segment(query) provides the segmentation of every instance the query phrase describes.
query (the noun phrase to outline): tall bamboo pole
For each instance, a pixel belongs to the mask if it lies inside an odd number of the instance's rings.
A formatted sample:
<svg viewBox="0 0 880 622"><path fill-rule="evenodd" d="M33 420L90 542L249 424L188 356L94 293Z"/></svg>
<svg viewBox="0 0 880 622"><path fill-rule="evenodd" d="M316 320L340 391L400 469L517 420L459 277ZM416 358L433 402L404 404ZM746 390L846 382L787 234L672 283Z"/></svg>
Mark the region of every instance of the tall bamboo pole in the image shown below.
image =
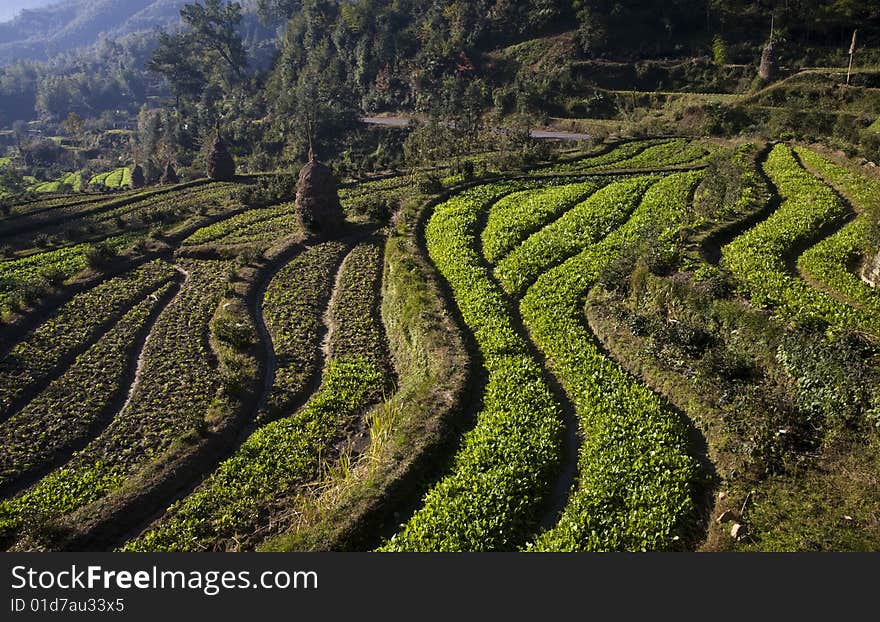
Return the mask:
<svg viewBox="0 0 880 622"><path fill-rule="evenodd" d="M849 62L847 74L846 85L849 86L851 77L854 55L856 49L857 41L857 28L853 33L851 45L849 51Z"/></svg>

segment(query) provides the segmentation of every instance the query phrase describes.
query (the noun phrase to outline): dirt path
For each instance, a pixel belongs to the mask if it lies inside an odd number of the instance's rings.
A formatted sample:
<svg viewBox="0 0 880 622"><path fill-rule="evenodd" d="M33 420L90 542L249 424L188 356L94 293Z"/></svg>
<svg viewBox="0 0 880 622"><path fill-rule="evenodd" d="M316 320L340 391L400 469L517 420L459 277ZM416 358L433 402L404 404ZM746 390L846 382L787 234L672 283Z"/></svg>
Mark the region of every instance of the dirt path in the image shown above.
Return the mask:
<svg viewBox="0 0 880 622"><path fill-rule="evenodd" d="M322 322L324 326L324 334L320 346L321 356L325 367L332 355L332 349L331 344L336 328L334 317L334 312L341 288L341 283L347 263L354 249L355 245L353 245L348 248L342 261L336 271L334 282L330 297L322 315Z"/></svg>

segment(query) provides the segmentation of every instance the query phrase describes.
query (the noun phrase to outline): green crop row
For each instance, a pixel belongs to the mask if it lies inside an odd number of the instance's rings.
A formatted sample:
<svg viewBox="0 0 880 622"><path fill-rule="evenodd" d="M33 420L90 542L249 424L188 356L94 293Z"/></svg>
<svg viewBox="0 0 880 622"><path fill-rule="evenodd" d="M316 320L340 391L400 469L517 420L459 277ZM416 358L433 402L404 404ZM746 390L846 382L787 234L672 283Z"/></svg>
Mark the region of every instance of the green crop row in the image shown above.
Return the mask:
<svg viewBox="0 0 880 622"><path fill-rule="evenodd" d="M516 192L501 199L491 207L486 226L482 234L483 253L488 261L495 262L509 252L532 232L583 200L601 187L601 182L592 181L583 183Z"/></svg>
<svg viewBox="0 0 880 622"><path fill-rule="evenodd" d="M404 188L410 188L412 185L412 180L409 176L403 175L372 181L363 181L356 184L339 190L340 200L345 201L360 198L380 192L384 192L398 190Z"/></svg>
<svg viewBox="0 0 880 622"><path fill-rule="evenodd" d="M573 172L603 168L631 159L649 147L666 142L654 139L655 140L643 140L624 143L601 155L585 157L572 162L558 164L548 168L538 169L534 172L537 174Z"/></svg>
<svg viewBox="0 0 880 622"><path fill-rule="evenodd" d="M270 222L282 217L289 216L294 219L290 222L295 223L295 215L292 202L258 209L253 209L202 228L183 241L183 245L201 245L211 243L229 244L240 239L249 237L251 230L258 227L254 235L260 235L259 225ZM293 224L290 233L296 232L297 228Z"/></svg>
<svg viewBox="0 0 880 622"><path fill-rule="evenodd" d="M92 244L84 243L54 250L38 253L21 258L0 262L0 311L16 306L20 307L25 306L38 297L38 292L43 291L51 285L58 285L89 267L88 252ZM118 252L134 243L140 237L135 234L126 234L105 239L106 245Z"/></svg>
<svg viewBox="0 0 880 622"><path fill-rule="evenodd" d="M33 514L48 518L61 516L97 500L114 491L127 479L159 457L181 438L197 436L207 424L213 402L221 387L219 375L211 363L212 358L206 338L211 320L223 293L231 262L191 261L180 264L189 273L179 294L161 313L144 348L139 379L128 402L103 432L73 456L63 468L52 473L18 496L0 503L0 532L19 527Z"/></svg>
<svg viewBox="0 0 880 622"><path fill-rule="evenodd" d="M318 476L321 454L343 426L376 397L384 382L383 374L371 361L357 357L331 360L325 373L322 387L302 409L290 417L272 422L257 431L192 494L169 508L163 520L140 537L128 543L123 549L131 551L189 551L236 548L236 541L252 537L267 519L274 503L281 503L300 486Z"/></svg>
<svg viewBox="0 0 880 622"><path fill-rule="evenodd" d="M258 430L191 495L170 508L162 520L146 533L126 546L127 550L203 550L213 548L236 548L238 542L252 538L280 508L289 511L284 502L302 485L318 477L322 456L368 406L380 400L387 385L387 377L381 325L377 312L379 291L376 285L382 270L381 248L375 241L357 246L344 261L337 291L331 309L331 317L344 323L335 326L331 339L331 355L321 387L303 408L289 417L272 422Z"/></svg>
<svg viewBox="0 0 880 622"><path fill-rule="evenodd" d="M131 348L137 337L144 329L151 315L173 286L168 282L151 293L129 311L89 349L78 357L65 373L52 382L20 411L0 426L0 486L7 484L29 470L51 462L65 449L82 440L96 422L100 421L122 390L122 380L131 363Z"/></svg>
<svg viewBox="0 0 880 622"><path fill-rule="evenodd" d="M346 258L340 277L339 286L330 315L332 327L329 336L329 346L334 357L355 356L359 355L371 361L387 363L387 348L379 317L378 296L381 287L382 271L382 243L378 239L358 245Z"/></svg>
<svg viewBox="0 0 880 622"><path fill-rule="evenodd" d="M414 177L406 175L383 180L362 182L356 185L340 190L339 195L342 206L346 216L354 220L364 217L382 221L387 219L401 200L413 194L416 185Z"/></svg>
<svg viewBox="0 0 880 622"><path fill-rule="evenodd" d="M217 239L213 243L217 245L253 245L265 249L289 236L302 234L302 230L296 215L293 211L284 211L275 217L260 221L234 231L223 237Z"/></svg>
<svg viewBox="0 0 880 622"><path fill-rule="evenodd" d="M152 192L144 199L127 202L115 208L82 217L76 225L87 228L104 226L122 219L130 223L140 223L144 225L166 223L170 220L177 220L200 211L210 211L210 208L223 204L228 198L231 190L235 188L235 184L226 182L218 182L185 188L172 193L153 196Z"/></svg>
<svg viewBox="0 0 880 622"><path fill-rule="evenodd" d="M811 324L819 320L836 327L870 326L870 319L856 309L809 285L803 280L789 271L786 261L790 253L800 245L809 243L822 227L842 221L847 214L846 206L829 187L811 175L798 164L790 148L780 143L772 149L764 166L767 174L777 187L783 201L779 209L767 219L733 241L722 249L722 263L737 280L756 306L772 306L778 315L795 324Z"/></svg>
<svg viewBox="0 0 880 622"><path fill-rule="evenodd" d="M273 341L277 367L269 403L274 410L284 411L308 386L309 380L317 370L317 350L322 329L322 313L334 287L334 275L345 250L345 245L338 242L325 242L306 250L277 273L267 288L263 304L265 322Z"/></svg>
<svg viewBox="0 0 880 622"><path fill-rule="evenodd" d="M640 177L632 179L622 180L606 186L547 226L537 231L496 264L494 274L506 291L521 294L527 285L552 266L608 234L610 230L619 226L628 218L649 186L657 179L653 177Z"/></svg>
<svg viewBox="0 0 880 622"><path fill-rule="evenodd" d="M100 202L71 202L52 209L9 220L0 221L0 236L13 236L20 227L27 226L31 228L30 232L9 239L8 243L20 248L34 247L38 238L51 234L58 239L76 239L84 235L95 237L123 229L127 231L140 230L144 236L147 227L159 225L166 226L226 204L230 192L236 185L231 183L210 183L183 188L173 192L152 190Z"/></svg>
<svg viewBox="0 0 880 622"><path fill-rule="evenodd" d="M147 189L134 192L130 191L109 196L103 195L84 196L80 195L65 195L11 204L10 211L14 216L1 221L0 233L7 235L14 233L21 227L67 221L125 206L131 203L161 197L167 195L168 188ZM178 192L186 192L185 188Z"/></svg>
<svg viewBox="0 0 880 622"><path fill-rule="evenodd" d="M880 334L880 291L870 287L855 276L849 267L867 254L874 252L873 229L880 220L880 182L837 165L808 149L796 147L797 154L808 167L845 192L851 199L860 213L858 217L835 234L805 252L799 260L799 266L808 274L837 292L863 306L877 317L875 334Z"/></svg>
<svg viewBox="0 0 880 622"><path fill-rule="evenodd" d="M136 302L173 278L175 270L163 260L156 260L126 274L108 279L89 290L75 296L68 302L58 308L48 319L13 347L0 361L0 418L5 418L11 403L26 391L41 384L63 360L84 343L90 342L98 338L102 327L105 323L121 316Z"/></svg>
<svg viewBox="0 0 880 622"><path fill-rule="evenodd" d="M709 151L702 143L681 139L674 140L651 146L630 158L616 162L613 168L630 169L668 167L700 162L709 155Z"/></svg>
<svg viewBox="0 0 880 622"><path fill-rule="evenodd" d="M82 189L82 177L80 173L76 172L67 173L55 180L46 182L41 182L32 186L28 189L32 192L41 193L55 193L61 191L62 187L68 187L75 192L80 192Z"/></svg>
<svg viewBox="0 0 880 622"><path fill-rule="evenodd" d="M670 175L651 187L629 221L607 237L541 276L521 300L521 312L528 329L575 405L583 440L578 461L578 481L558 524L539 538L533 547L542 550L577 551L654 550L673 548L693 510L691 489L697 466L687 452L686 433L681 420L654 394L603 355L589 330L584 325L582 306L587 294L601 272L621 253L641 243L648 236L659 235L659 243L667 243L687 213L692 192L700 178L697 173Z"/></svg>
<svg viewBox="0 0 880 622"><path fill-rule="evenodd" d="M496 184L470 189L436 207L425 233L431 258L452 289L458 307L479 348L488 376L482 410L477 414L475 427L464 436L450 473L426 494L423 506L394 538L384 545L383 550L454 551L514 550L520 547L536 529L541 509L559 466L562 427L560 410L538 364L531 355L526 340L515 331L505 297L484 266L477 250L480 215L497 200L517 187L511 184Z"/></svg>
<svg viewBox="0 0 880 622"><path fill-rule="evenodd" d="M115 194L111 197L101 194L37 196L27 195L8 200L8 213L4 210L1 221L9 220L17 223L36 220L41 214L44 218L52 216L55 210L70 210L75 207L84 210L97 205L113 203L123 201L142 194L146 195L157 192L155 190L144 192L128 192Z"/></svg>
<svg viewBox="0 0 880 622"><path fill-rule="evenodd" d="M112 188L119 188L131 185L131 171L129 167L121 167L109 171L95 175L89 179L89 185L103 185Z"/></svg>

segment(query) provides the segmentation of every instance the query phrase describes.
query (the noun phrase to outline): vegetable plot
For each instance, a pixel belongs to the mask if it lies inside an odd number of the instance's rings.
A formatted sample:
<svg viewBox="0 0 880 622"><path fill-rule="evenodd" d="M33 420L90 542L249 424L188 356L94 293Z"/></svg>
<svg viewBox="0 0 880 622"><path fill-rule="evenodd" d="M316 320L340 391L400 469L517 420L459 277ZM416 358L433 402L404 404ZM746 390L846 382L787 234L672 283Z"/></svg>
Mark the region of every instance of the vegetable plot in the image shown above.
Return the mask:
<svg viewBox="0 0 880 622"><path fill-rule="evenodd" d="M779 144L774 147L765 164L765 170L778 189L783 201L781 207L766 220L722 248L723 264L734 276L756 306L773 307L778 315L795 324L814 324L817 320L826 322L835 327L871 327L871 318L862 312L809 285L790 270L785 262L797 247L811 243L822 228L843 222L848 209L831 189L799 166L789 147ZM808 256L805 264L808 268L816 265L816 259Z"/></svg>
<svg viewBox="0 0 880 622"><path fill-rule="evenodd" d="M60 307L47 320L14 346L0 361L0 419L8 418L11 405L25 393L45 382L56 369L86 346L99 338L107 323L118 319L140 300L171 280L176 272L166 261L156 260L121 276L109 279L87 291L77 295Z"/></svg>
<svg viewBox="0 0 880 622"><path fill-rule="evenodd" d="M426 231L429 254L451 287L463 319L474 335L488 373L488 383L474 429L464 435L451 472L427 493L422 507L394 538L382 548L389 551L468 551L513 550L521 547L536 528L540 511L560 462L561 412L543 376L540 364L532 358L526 341L514 329L503 292L492 279L477 252L477 227L481 213L515 186L498 184L471 189L436 207Z"/></svg>
<svg viewBox="0 0 880 622"><path fill-rule="evenodd" d="M508 293L519 293L539 275L555 264L593 242L608 234L610 230L622 224L635 208L645 191L657 179L640 177L616 182L601 189L588 199L563 214L559 219L533 234L497 264L494 274Z"/></svg>
<svg viewBox="0 0 880 622"><path fill-rule="evenodd" d="M164 284L127 312L114 327L102 336L95 345L78 357L66 372L50 384L18 413L0 426L0 489L32 469L52 464L66 450L85 440L94 426L113 413L108 411L127 389L122 379L133 364L132 347L163 300L173 289L172 284Z"/></svg>
<svg viewBox="0 0 880 622"><path fill-rule="evenodd" d="M686 215L692 193L701 176L693 173L668 176L650 189L631 219L608 237L541 276L527 292L521 303L522 318L575 405L583 438L578 465L578 483L558 524L535 542L536 549L571 551L649 550L673 549L693 514L692 485L697 467L688 453L684 426L659 398L602 354L584 323L582 308L586 295L600 273L618 254L652 234L667 240Z"/></svg>
<svg viewBox="0 0 880 622"><path fill-rule="evenodd" d="M876 329L875 334L880 333L880 291L868 286L855 275L850 267L868 254L875 251L871 238L872 229L880 220L880 182L862 175L858 175L843 167L835 164L812 151L796 146L795 150L807 167L816 172L847 194L859 212L858 216L839 231L806 251L799 260L799 266L807 273L834 291L862 306L874 315Z"/></svg>
<svg viewBox="0 0 880 622"><path fill-rule="evenodd" d="M267 328L271 334L277 365L274 382L268 401L270 409L282 414L308 388L310 380L317 371L319 339L323 330L322 315L333 289L335 273L346 249L344 244L337 242L326 242L308 249L277 273L267 288L263 305L263 312Z"/></svg>
<svg viewBox="0 0 880 622"><path fill-rule="evenodd" d="M579 184L518 192L504 198L493 205L490 211L486 227L482 234L483 251L488 261L496 261L507 253L524 239L528 234L585 199L601 186L601 182L588 182Z"/></svg>
<svg viewBox="0 0 880 622"><path fill-rule="evenodd" d="M195 436L204 428L220 384L206 341L209 323L219 302L230 266L230 262L188 261L180 265L189 274L180 292L160 316L144 349L142 373L129 402L102 433L80 451L61 469L52 473L19 496L0 503L0 532L21 526L28 516L57 517L95 501L119 488L126 479L158 458L178 439Z"/></svg>
<svg viewBox="0 0 880 622"><path fill-rule="evenodd" d="M302 409L288 417L268 424L250 436L232 457L221 464L211 477L191 495L170 508L165 519L126 546L126 550L185 550L236 549L239 543L258 541L269 521L289 522L290 508L286 505L300 486L318 477L322 456L333 453L333 445L370 405L380 400L388 382L387 362L381 326L378 320L378 289L382 266L380 246L378 241L358 245L343 263L339 289L332 305L331 357L326 369L321 387Z"/></svg>

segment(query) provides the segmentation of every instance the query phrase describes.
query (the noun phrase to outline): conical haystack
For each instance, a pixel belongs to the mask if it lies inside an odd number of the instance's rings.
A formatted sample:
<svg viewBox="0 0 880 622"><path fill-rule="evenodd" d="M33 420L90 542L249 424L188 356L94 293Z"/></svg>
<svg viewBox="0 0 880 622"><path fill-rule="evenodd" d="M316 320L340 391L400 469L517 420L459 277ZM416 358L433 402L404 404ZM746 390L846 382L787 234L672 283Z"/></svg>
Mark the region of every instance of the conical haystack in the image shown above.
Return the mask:
<svg viewBox="0 0 880 622"><path fill-rule="evenodd" d="M764 80L770 80L774 77L776 70L775 48L773 42L769 42L762 51L761 61L759 69L759 77Z"/></svg>
<svg viewBox="0 0 880 622"><path fill-rule="evenodd" d="M171 162L167 162L162 175L160 179L160 183L164 185L169 184L174 184L179 183L179 178Z"/></svg>
<svg viewBox="0 0 880 622"><path fill-rule="evenodd" d="M208 177L214 180L223 181L233 181L235 177L235 163L218 131L215 137L210 151L206 160L206 172Z"/></svg>
<svg viewBox="0 0 880 622"><path fill-rule="evenodd" d="M330 167L318 161L312 157L306 166L301 170L298 180L296 201L295 205L298 221L303 228L308 231L332 232L342 226L345 216L338 195L338 183Z"/></svg>
<svg viewBox="0 0 880 622"><path fill-rule="evenodd" d="M141 188L145 186L146 182L144 173L143 169L139 164L135 164L131 171L131 187L135 189Z"/></svg>

